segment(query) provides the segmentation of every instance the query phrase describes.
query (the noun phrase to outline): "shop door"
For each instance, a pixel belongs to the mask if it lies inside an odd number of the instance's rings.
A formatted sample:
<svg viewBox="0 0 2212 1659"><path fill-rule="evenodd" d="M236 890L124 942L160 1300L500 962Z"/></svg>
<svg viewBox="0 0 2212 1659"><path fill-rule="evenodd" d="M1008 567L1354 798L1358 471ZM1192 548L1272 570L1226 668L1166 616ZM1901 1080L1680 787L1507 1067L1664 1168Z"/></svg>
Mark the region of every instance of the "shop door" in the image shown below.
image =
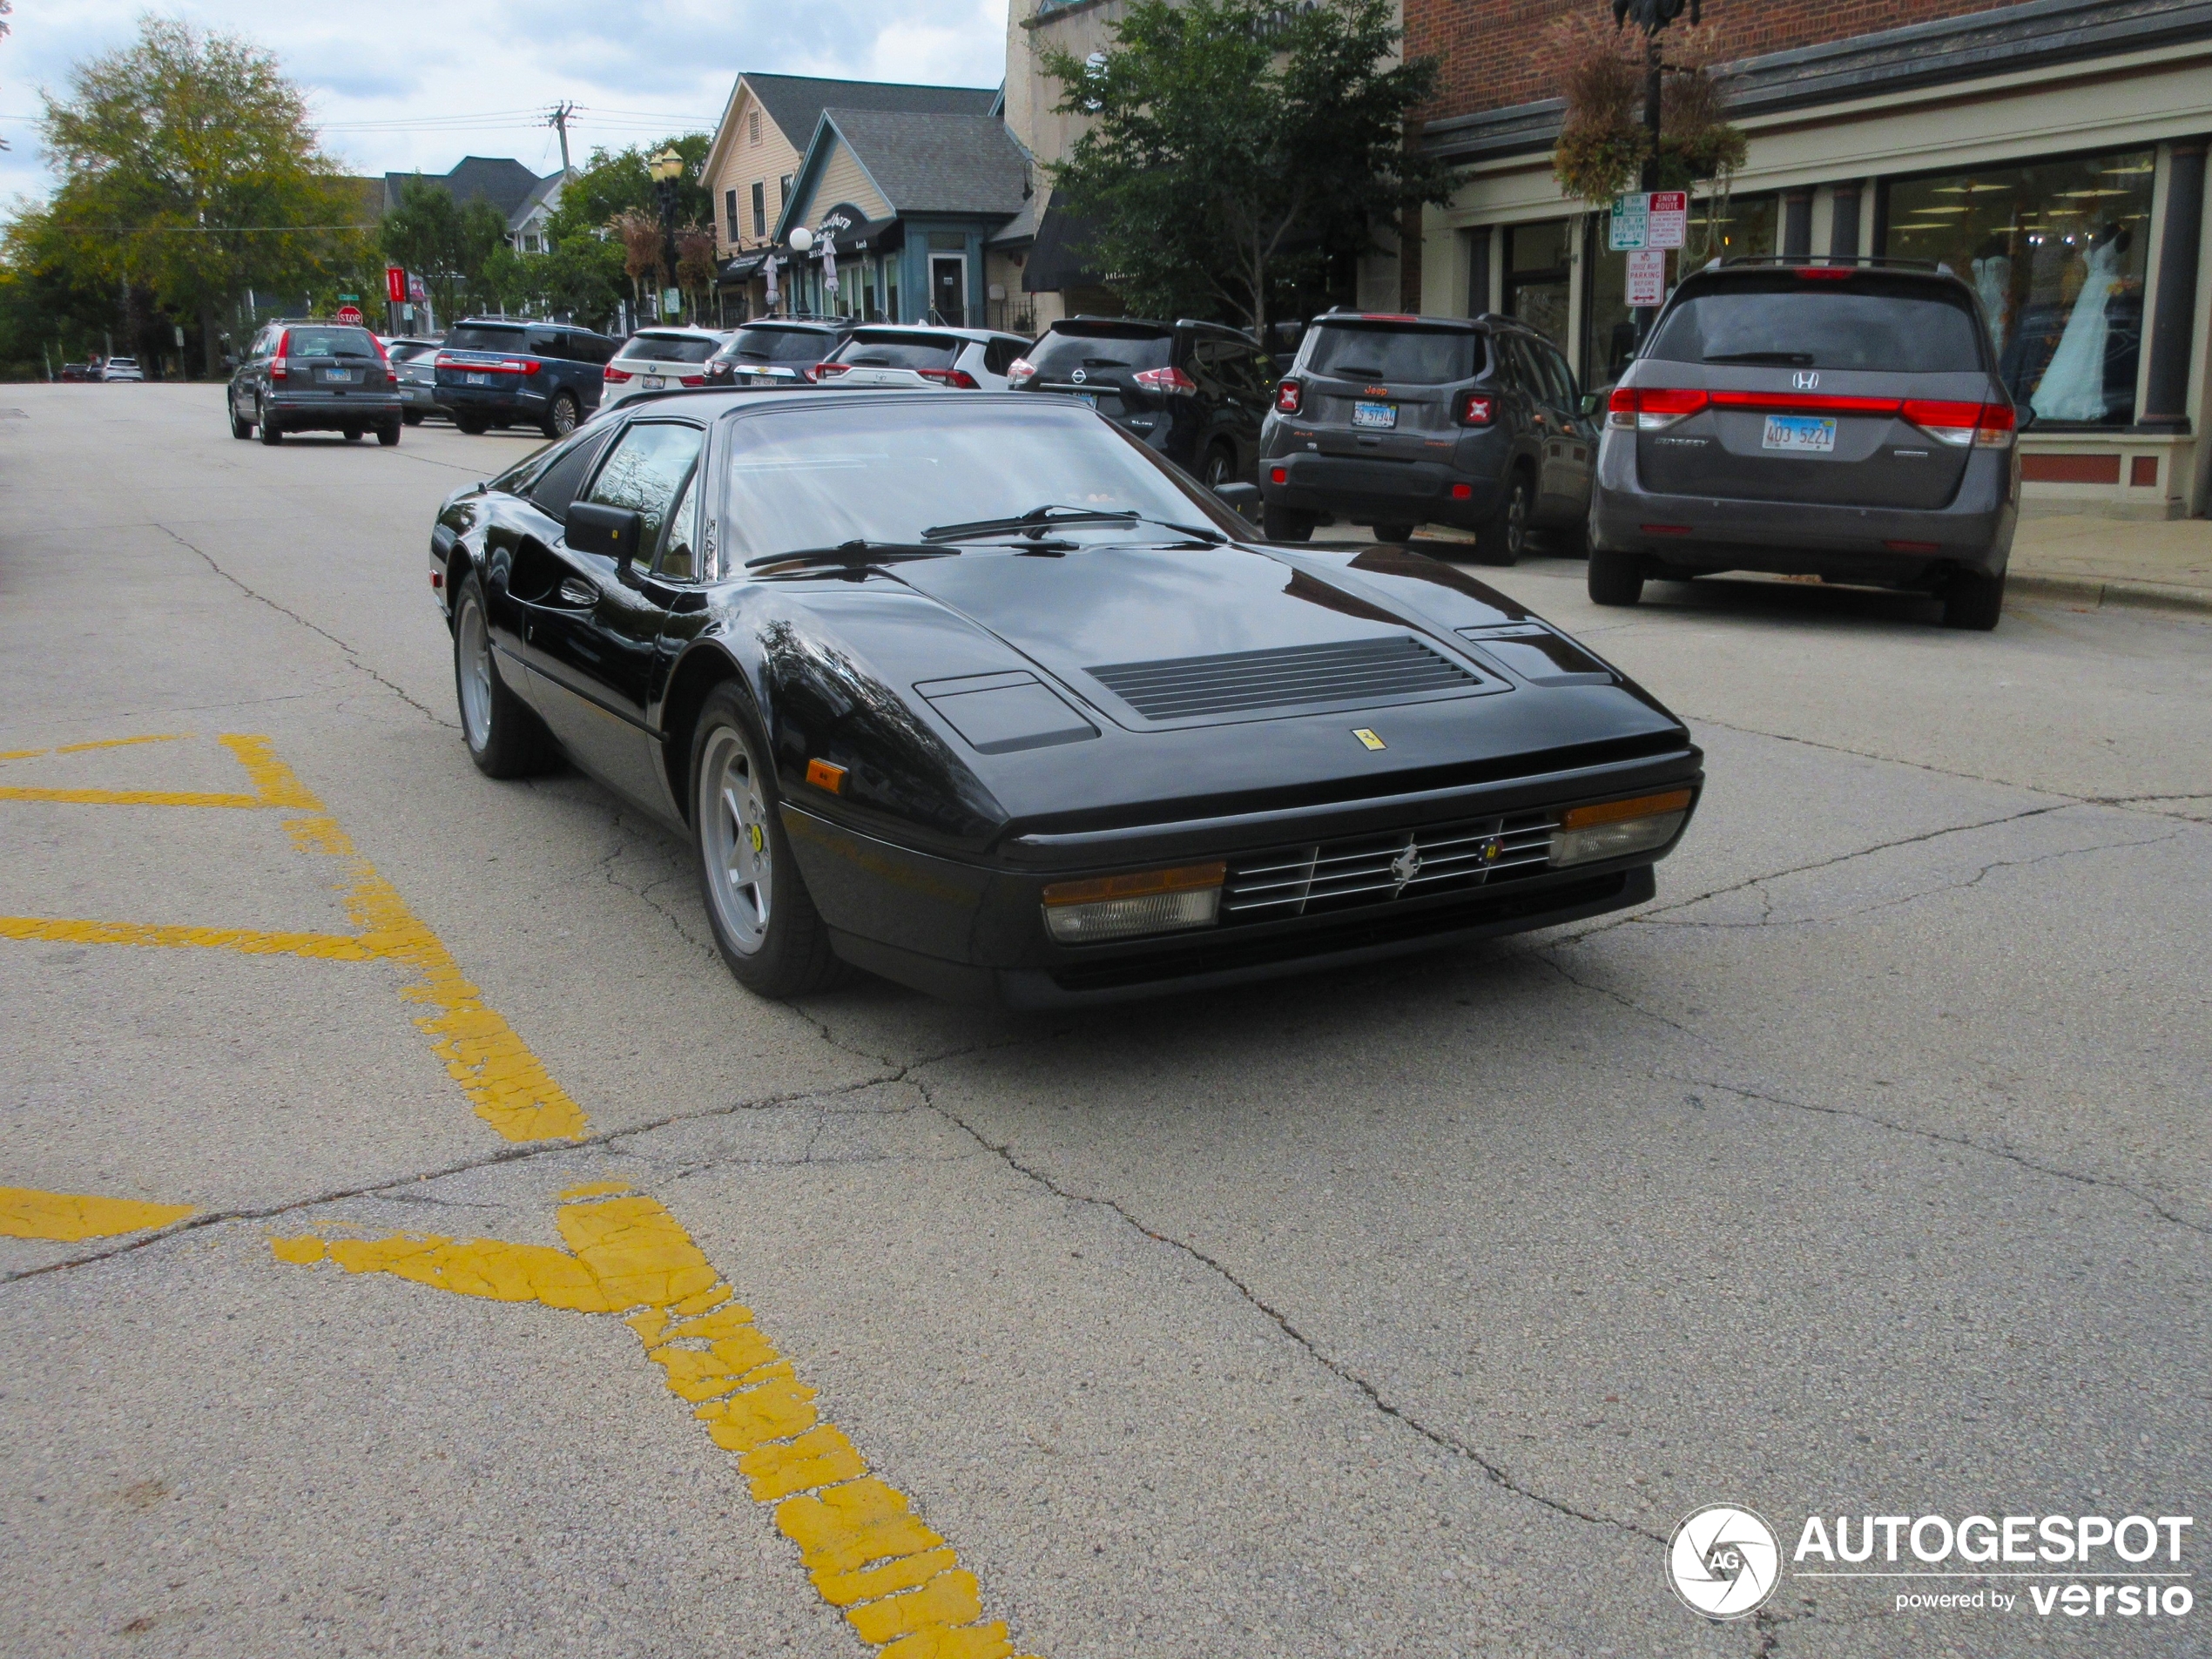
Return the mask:
<svg viewBox="0 0 2212 1659"><path fill-rule="evenodd" d="M965 327L966 262L963 255L931 256L931 302L944 327Z"/></svg>

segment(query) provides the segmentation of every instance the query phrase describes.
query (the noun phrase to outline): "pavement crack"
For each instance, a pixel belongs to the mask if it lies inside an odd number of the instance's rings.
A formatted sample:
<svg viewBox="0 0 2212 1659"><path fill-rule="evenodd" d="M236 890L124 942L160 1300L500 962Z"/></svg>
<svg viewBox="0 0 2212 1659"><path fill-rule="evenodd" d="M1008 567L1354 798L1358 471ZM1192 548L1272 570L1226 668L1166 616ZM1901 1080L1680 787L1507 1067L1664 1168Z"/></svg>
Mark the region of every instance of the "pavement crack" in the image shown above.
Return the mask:
<svg viewBox="0 0 2212 1659"><path fill-rule="evenodd" d="M172 529L156 521L153 526L186 550L199 556L215 574L239 590L242 594L272 609L337 647L344 655L347 664L370 678L435 724L457 732L458 723L445 718L364 661L356 649L342 638L260 591L223 568L214 557Z"/></svg>
<svg viewBox="0 0 2212 1659"><path fill-rule="evenodd" d="M1635 1521L1581 1509L1523 1485L1507 1468L1474 1446L1429 1424L1386 1397L1376 1384L1325 1352L1285 1313L1265 1300L1222 1261L1187 1241L1154 1230L1114 1198L1076 1191L1015 1157L1009 1144L993 1143L974 1126L937 1100L928 1084L918 1076L909 1076L928 1107L1023 1178L1064 1201L1103 1209L1145 1238L1180 1253L1216 1276L1323 1368L1361 1395L1374 1409L1446 1453L1474 1466L1493 1484L1565 1517L1640 1536L1662 1547L1667 1540Z"/></svg>
<svg viewBox="0 0 2212 1659"><path fill-rule="evenodd" d="M1608 998L1627 1010L1664 1025L1676 1031L1702 1042L1709 1041L1702 1034L1657 1011L1646 1007L1622 993L1578 977L1552 954L1555 947L1542 946L1527 953L1575 987Z"/></svg>
<svg viewBox="0 0 2212 1659"><path fill-rule="evenodd" d="M1655 1071L1653 1076L1795 1110L1848 1119L1938 1144L1947 1145L2015 1164L2035 1174L2075 1184L2117 1192L2134 1200L2163 1221L2197 1233L2212 1236L2212 1224L2193 1220L2138 1186L2117 1177L2091 1174L2047 1163L2006 1147L1903 1122L1857 1108L1799 1100L1690 1073Z"/></svg>

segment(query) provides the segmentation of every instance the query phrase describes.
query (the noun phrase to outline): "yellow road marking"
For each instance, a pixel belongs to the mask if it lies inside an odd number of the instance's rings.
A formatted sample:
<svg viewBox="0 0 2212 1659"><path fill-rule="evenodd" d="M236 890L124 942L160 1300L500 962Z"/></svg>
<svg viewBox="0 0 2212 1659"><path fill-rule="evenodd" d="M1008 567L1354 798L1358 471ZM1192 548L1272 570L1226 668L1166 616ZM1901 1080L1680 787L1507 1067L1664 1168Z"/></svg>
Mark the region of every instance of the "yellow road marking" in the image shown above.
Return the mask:
<svg viewBox="0 0 2212 1659"><path fill-rule="evenodd" d="M0 786L0 801L39 802L71 805L141 806L208 808L257 808L271 805L256 795L242 793L129 789Z"/></svg>
<svg viewBox="0 0 2212 1659"><path fill-rule="evenodd" d="M0 940L226 949L246 954L347 961L386 961L412 970L401 997L428 1008L414 1021L480 1117L510 1142L573 1138L584 1133L589 1118L502 1017L488 1004L434 932L414 914L395 887L361 856L335 819L261 735L226 734L219 739L247 772L253 793L188 799L179 794L151 804L194 804L294 808L311 815L286 820L284 826L297 848L347 860L349 879L340 887L358 934L261 930L62 918L0 916ZM0 799L97 797L106 805L122 794L155 796L163 792L0 791Z"/></svg>
<svg viewBox="0 0 2212 1659"><path fill-rule="evenodd" d="M875 1477L842 1431L818 1418L812 1390L798 1380L679 1223L659 1202L609 1182L570 1190L556 1219L568 1250L497 1240L396 1236L378 1239L273 1238L277 1259L300 1266L331 1260L349 1273L384 1273L451 1292L597 1314L625 1314L671 1392L690 1403L717 1445L734 1452L755 1501L774 1504L775 1524L797 1547L816 1590L883 1659L1004 1659L1014 1652L1003 1622L983 1622L980 1587L946 1541L914 1514L908 1498Z"/></svg>
<svg viewBox="0 0 2212 1659"><path fill-rule="evenodd" d="M218 738L246 770L254 787L252 792L130 789L0 786L0 801L233 809L275 808L320 809L320 804L276 755L267 737L227 733ZM46 753L64 754L177 739L187 734L165 735L111 739L67 745L50 751L19 752L0 756L0 759L26 759Z"/></svg>
<svg viewBox="0 0 2212 1659"><path fill-rule="evenodd" d="M164 1226L194 1213L192 1207L0 1186L0 1236L67 1242L113 1236Z"/></svg>
<svg viewBox="0 0 2212 1659"><path fill-rule="evenodd" d="M54 748L0 752L0 761L35 758L50 754L71 754L153 743L183 740L192 737L192 733L153 734L92 741L57 746Z"/></svg>

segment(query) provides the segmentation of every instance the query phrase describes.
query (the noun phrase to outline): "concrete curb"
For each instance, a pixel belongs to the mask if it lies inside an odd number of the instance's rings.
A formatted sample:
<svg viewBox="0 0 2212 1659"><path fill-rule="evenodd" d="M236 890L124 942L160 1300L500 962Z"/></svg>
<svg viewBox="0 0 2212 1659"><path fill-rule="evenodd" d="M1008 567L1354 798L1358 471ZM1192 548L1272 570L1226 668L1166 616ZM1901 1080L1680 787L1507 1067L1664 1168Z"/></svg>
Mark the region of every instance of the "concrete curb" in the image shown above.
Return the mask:
<svg viewBox="0 0 2212 1659"><path fill-rule="evenodd" d="M2007 591L2023 596L2084 602L2095 608L2119 607L2174 610L2212 613L2212 590L2137 581L2104 581L2085 577L2029 573L2015 568L2007 574Z"/></svg>

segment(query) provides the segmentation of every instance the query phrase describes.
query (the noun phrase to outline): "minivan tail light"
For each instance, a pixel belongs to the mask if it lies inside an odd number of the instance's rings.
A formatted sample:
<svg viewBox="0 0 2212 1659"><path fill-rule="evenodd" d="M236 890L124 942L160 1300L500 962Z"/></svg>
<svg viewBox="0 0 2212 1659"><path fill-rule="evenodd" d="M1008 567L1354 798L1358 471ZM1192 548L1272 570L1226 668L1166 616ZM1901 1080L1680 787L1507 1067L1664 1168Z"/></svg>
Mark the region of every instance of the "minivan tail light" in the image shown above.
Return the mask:
<svg viewBox="0 0 2212 1659"><path fill-rule="evenodd" d="M2011 402L1985 403L1938 400L1906 400L1901 408L1903 418L1940 442L1957 447L2002 448L2012 442L2016 425L2016 413Z"/></svg>
<svg viewBox="0 0 2212 1659"><path fill-rule="evenodd" d="M1008 367L1007 378L1009 389L1016 388L1024 385L1035 377L1038 372L1036 366L1025 358L1017 358Z"/></svg>
<svg viewBox="0 0 2212 1659"><path fill-rule="evenodd" d="M1703 410L1709 405L1709 395L1702 390L1655 387L1635 387L1617 386L1608 399L1608 426L1618 429L1661 430Z"/></svg>
<svg viewBox="0 0 2212 1659"><path fill-rule="evenodd" d="M1461 395L1455 415L1460 424L1473 427L1483 427L1492 424L1494 407L1494 400L1488 394L1471 393Z"/></svg>
<svg viewBox="0 0 2212 1659"><path fill-rule="evenodd" d="M1278 382L1274 406L1278 413L1296 415L1301 409L1303 391L1302 383L1295 380L1285 379Z"/></svg>
<svg viewBox="0 0 2212 1659"><path fill-rule="evenodd" d="M1186 396L1195 395L1198 390L1197 384L1179 368L1171 366L1140 371L1133 376L1134 382L1138 388L1156 394Z"/></svg>

